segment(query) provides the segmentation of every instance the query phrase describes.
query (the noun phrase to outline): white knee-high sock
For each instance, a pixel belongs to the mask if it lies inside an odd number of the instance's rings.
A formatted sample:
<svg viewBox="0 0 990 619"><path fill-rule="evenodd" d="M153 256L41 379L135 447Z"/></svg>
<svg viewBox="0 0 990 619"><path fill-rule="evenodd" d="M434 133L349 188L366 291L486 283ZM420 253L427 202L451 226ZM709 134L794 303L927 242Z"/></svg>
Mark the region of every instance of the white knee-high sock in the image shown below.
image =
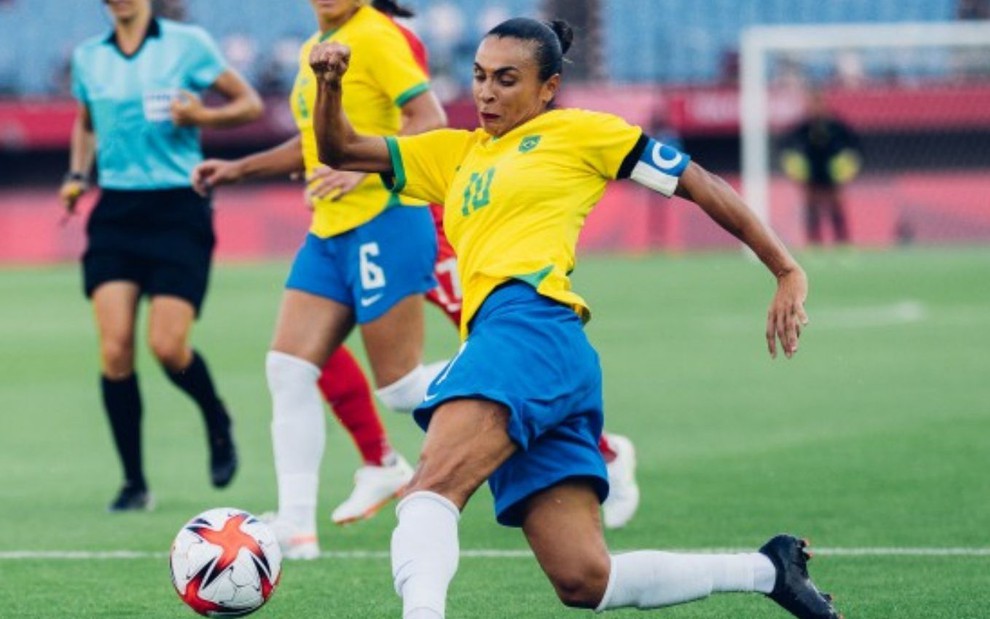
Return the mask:
<svg viewBox="0 0 990 619"><path fill-rule="evenodd" d="M406 375L390 384L375 390L375 393L384 404L393 410L399 412L412 412L426 397L429 386L433 381L447 365L449 361L438 361L425 366L419 365Z"/></svg>
<svg viewBox="0 0 990 619"><path fill-rule="evenodd" d="M391 556L395 590L403 600L403 619L443 619L448 586L457 570L459 558L458 525L460 513L456 505L441 495L426 491L417 491L404 498L397 506L398 525L393 532L391 544Z"/></svg>
<svg viewBox="0 0 990 619"><path fill-rule="evenodd" d="M273 414L271 430L278 487L278 516L293 522L304 531L316 531L316 516L319 470L325 444L325 421L322 404L316 383L320 375L320 369L306 360L271 350L266 357L266 372L272 400Z"/></svg>
<svg viewBox="0 0 990 619"><path fill-rule="evenodd" d="M683 554L654 551L636 551L612 556L612 566L606 592L596 611L628 607L647 609L673 605L706 597L714 592L757 592L769 593L773 586L776 572L774 566L766 556L759 553L719 554Z"/></svg>

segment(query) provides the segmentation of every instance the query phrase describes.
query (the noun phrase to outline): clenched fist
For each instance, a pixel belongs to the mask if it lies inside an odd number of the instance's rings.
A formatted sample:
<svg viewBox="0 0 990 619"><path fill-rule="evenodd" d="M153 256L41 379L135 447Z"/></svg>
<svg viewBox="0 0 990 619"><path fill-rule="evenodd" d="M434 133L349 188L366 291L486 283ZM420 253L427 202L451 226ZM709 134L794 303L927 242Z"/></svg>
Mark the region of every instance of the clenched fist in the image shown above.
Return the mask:
<svg viewBox="0 0 990 619"><path fill-rule="evenodd" d="M316 44L310 52L309 63L317 79L328 84L338 84L348 68L351 51L349 47L336 42L329 42Z"/></svg>

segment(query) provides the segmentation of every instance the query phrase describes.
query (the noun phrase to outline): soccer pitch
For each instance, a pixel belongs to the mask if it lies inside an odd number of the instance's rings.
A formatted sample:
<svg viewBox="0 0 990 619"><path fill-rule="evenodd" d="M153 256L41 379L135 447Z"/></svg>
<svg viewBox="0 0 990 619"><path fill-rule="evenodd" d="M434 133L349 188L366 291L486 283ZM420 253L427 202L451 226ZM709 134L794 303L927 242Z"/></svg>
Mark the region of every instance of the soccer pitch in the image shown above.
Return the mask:
<svg viewBox="0 0 990 619"><path fill-rule="evenodd" d="M754 549L780 530L808 536L819 551L810 568L823 589L833 592L846 618L953 619L986 617L990 601L990 289L990 249L974 248L799 255L810 276L809 325L795 359L768 359L762 324L774 285L764 268L736 254L584 258L575 275L575 288L589 300L595 315L587 330L603 359L607 429L630 436L637 445L643 502L628 528L607 533L612 549ZM220 265L194 343L203 350L233 413L242 466L230 489L215 492L208 484L206 447L198 412L167 381L139 341L139 376L144 394L146 471L159 507L153 513L110 515L104 511L120 479L99 399L96 337L75 266L0 270L0 617L193 617L172 590L166 556L173 537L185 520L207 508L230 505L258 513L274 508L276 495L269 434L269 403L263 368L286 263ZM331 417L321 488L321 543L327 556L311 563L286 562L280 587L258 617L395 618L401 603L393 592L387 554L394 517L389 508L370 521L339 529L329 523L330 510L348 494L358 456L345 434ZM448 616L477 618L588 616L560 606L518 532L495 525L487 489L480 490L461 518L462 563L449 592ZM772 602L747 595L726 595L656 613L673 619L786 617ZM427 360L449 357L457 348L456 333L439 313L428 309ZM413 460L422 435L409 418L385 411L385 422L398 449Z"/></svg>

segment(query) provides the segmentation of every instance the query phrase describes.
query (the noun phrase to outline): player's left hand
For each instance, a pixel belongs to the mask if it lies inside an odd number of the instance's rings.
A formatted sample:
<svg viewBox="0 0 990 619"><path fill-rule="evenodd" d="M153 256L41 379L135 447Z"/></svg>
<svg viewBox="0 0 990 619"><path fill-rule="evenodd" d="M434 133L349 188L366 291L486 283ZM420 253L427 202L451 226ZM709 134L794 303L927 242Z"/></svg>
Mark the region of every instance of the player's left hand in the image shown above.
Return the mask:
<svg viewBox="0 0 990 619"><path fill-rule="evenodd" d="M776 358L778 340L786 358L791 358L797 351L802 328L808 324L809 320L804 308L808 290L807 278L803 270L799 267L778 277L778 287L768 312L766 327L766 336L769 352L772 358Z"/></svg>
<svg viewBox="0 0 990 619"><path fill-rule="evenodd" d="M367 175L366 173L335 170L328 166L321 165L306 177L307 182L306 197L307 204L312 208L315 199L329 199L333 201L338 200L358 186Z"/></svg>
<svg viewBox="0 0 990 619"><path fill-rule="evenodd" d="M182 89L171 103L170 110L172 121L177 126L198 126L203 124L203 117L206 109L200 98L195 94L187 90Z"/></svg>

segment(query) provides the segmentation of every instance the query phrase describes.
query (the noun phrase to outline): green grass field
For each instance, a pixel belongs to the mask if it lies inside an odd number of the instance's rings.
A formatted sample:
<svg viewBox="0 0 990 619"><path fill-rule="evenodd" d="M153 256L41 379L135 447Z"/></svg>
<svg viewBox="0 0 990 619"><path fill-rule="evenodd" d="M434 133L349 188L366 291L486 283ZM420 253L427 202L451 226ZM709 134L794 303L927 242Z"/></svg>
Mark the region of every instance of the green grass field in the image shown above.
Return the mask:
<svg viewBox="0 0 990 619"><path fill-rule="evenodd" d="M736 254L590 258L581 263L574 282L596 311L588 332L603 357L608 428L632 436L638 448L643 505L630 527L607 534L612 548L753 549L779 530L799 532L821 549L811 568L822 587L834 592L847 618L952 619L990 617L990 256L990 249L915 250L884 253L802 255L811 279L810 324L796 359L770 361L763 338L763 319L774 287L766 271ZM142 347L138 368L145 399L146 469L159 506L150 514L108 515L104 510L120 479L99 400L96 340L75 266L0 270L0 617L193 617L172 591L165 556L175 532L188 518L206 508L232 504L258 513L275 507L275 495L263 361L286 266L285 262L220 266L194 343L206 354L226 400L235 412L242 467L231 489L216 492L208 485L205 442L197 412L167 381ZM279 590L257 617L395 618L401 603L392 590L387 550L394 517L389 509L370 521L342 529L329 524L329 512L348 492L358 455L342 431L330 422L321 493L322 545L330 555L312 563L287 563ZM546 618L582 615L560 606L533 559L524 553L485 557L481 550L526 550L520 533L494 525L488 490L481 490L462 518L461 546L467 555L451 587L448 616L481 619L509 617ZM663 611L671 619L786 617L773 604L756 596L732 595ZM430 309L427 358L449 357L457 346L455 331ZM386 422L400 451L414 458L421 435L408 418L387 412ZM71 558L70 551L134 551L133 558Z"/></svg>

